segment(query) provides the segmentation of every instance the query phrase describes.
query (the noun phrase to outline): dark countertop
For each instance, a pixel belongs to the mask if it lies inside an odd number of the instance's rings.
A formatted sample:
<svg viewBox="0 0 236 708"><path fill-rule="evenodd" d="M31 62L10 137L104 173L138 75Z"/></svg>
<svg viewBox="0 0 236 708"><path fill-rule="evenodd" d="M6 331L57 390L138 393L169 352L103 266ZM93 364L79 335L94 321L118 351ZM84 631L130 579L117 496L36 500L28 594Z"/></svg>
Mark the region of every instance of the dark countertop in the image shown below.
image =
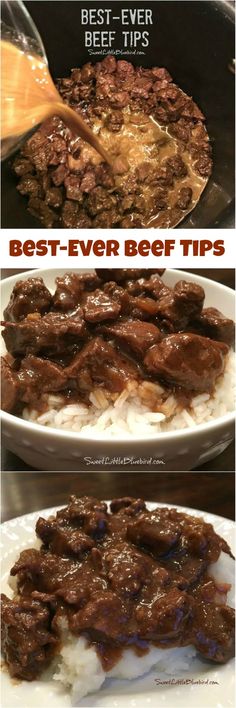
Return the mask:
<svg viewBox="0 0 236 708"><path fill-rule="evenodd" d="M196 468L196 471L218 471L227 472L235 470L235 446L232 442L227 449L220 455L214 459L198 468ZM214 280L234 289L235 285L235 273L234 269L220 269L222 268L210 269L205 268L203 269L184 269L185 272L190 272ZM2 470L11 472L30 471L31 468L26 465L21 459L11 453L4 447L2 449ZM5 278L17 272L16 268L14 271L5 269L2 273L2 277ZM19 270L19 276L22 270Z"/></svg>
<svg viewBox="0 0 236 708"><path fill-rule="evenodd" d="M155 473L112 473L108 472L94 473L53 473L49 472L7 473L2 473L2 522L16 516L53 506L66 504L70 494L95 496L101 499L109 499L121 496L134 496L143 498L147 500L190 507L229 518L234 520L234 488L235 484L234 473L197 473L191 472L181 473L177 472Z"/></svg>

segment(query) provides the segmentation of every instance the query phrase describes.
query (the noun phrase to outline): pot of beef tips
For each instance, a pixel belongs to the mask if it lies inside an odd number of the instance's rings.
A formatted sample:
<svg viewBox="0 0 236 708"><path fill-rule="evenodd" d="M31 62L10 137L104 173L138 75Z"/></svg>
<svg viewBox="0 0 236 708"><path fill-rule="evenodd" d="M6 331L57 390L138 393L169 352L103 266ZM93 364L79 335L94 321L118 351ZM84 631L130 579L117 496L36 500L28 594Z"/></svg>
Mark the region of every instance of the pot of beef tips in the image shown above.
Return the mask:
<svg viewBox="0 0 236 708"><path fill-rule="evenodd" d="M20 416L26 404L42 412L47 409L48 394L61 394L63 404L81 401L91 406L89 396L94 389L102 389L114 401L127 386L134 382L141 384L148 382L161 385L162 399L166 400L170 393L174 393L182 407L186 406L196 393L208 392L212 393L217 379L224 371L226 358L234 339L234 323L214 307L204 308L204 290L199 284L182 280L176 283L172 289L165 284L161 277L163 270L113 269L100 269L95 272L81 273L67 273L56 278L56 289L53 295L48 289L41 278L36 276L17 282L13 289L9 303L5 309L2 334L8 352L2 359L2 409Z"/></svg>
<svg viewBox="0 0 236 708"><path fill-rule="evenodd" d="M211 147L202 112L190 97L174 84L168 71L164 68L145 69L140 66L135 67L129 62L109 56L94 65L87 63L80 69L72 69L70 78L58 79L57 87L64 101L85 119L97 135L114 163L112 168L86 143L80 138L76 138L58 117L48 120L27 141L13 163L13 170L19 179L17 190L28 199L28 210L48 228L58 227L67 228L166 228L175 226L195 207L212 171Z"/></svg>
<svg viewBox="0 0 236 708"><path fill-rule="evenodd" d="M204 659L220 664L228 661L234 655L234 610L227 605L228 584L218 584L211 576L209 565L218 561L221 552L232 555L226 541L215 533L213 526L202 519L165 507L149 511L143 500L131 498L113 499L108 512L107 504L90 497L79 499L72 495L68 505L49 518L39 518L36 525L36 533L42 544L39 550L32 548L23 550L11 570L10 575L17 578L17 590L12 600L2 595L2 649L11 676L31 681L38 677L61 647L61 619L66 618L72 636L85 636L96 650L105 671L110 670L120 659L125 648L130 647L140 656L147 653L151 645L163 648L193 645Z"/></svg>

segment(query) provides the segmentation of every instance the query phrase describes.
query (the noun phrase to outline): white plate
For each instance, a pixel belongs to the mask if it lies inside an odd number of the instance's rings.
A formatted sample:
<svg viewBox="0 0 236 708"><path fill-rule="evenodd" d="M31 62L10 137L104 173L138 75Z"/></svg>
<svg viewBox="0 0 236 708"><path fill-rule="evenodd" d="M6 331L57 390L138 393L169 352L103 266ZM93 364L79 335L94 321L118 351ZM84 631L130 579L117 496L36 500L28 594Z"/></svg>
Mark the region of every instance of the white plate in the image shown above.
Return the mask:
<svg viewBox="0 0 236 708"><path fill-rule="evenodd" d="M80 708L155 708L159 706L165 708L212 708L231 708L234 704L234 660L229 661L226 665L211 664L195 658L190 669L173 678L161 674L154 670L139 679L128 681L108 680L98 693L92 694L81 700L79 704ZM3 668L2 677L2 708L38 708L47 707L68 708L71 704L70 697L59 684L46 677L33 682L17 681L10 679L8 672ZM50 508L19 517L4 523L1 528L2 564L2 591L9 595L8 577L10 569L22 549L35 545L35 534L34 530L36 521L39 516L46 517L56 512L57 508ZM234 523L227 519L200 511L183 507L174 507L178 510L198 516L203 516L205 521L213 524L215 531L224 537L234 551ZM166 504L160 504L148 503L148 508L153 509L159 506L171 506ZM175 681L175 683L156 685L155 678L159 681ZM190 682L178 684L178 680Z"/></svg>

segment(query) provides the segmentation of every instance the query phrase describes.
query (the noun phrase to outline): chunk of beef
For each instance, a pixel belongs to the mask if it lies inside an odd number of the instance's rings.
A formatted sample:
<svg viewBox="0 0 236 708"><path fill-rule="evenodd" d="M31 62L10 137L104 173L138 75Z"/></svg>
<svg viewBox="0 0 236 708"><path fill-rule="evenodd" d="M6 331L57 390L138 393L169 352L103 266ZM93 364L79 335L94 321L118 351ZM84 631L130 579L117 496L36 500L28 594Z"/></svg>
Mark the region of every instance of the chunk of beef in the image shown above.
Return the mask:
<svg viewBox="0 0 236 708"><path fill-rule="evenodd" d="M144 513L137 521L127 526L127 538L136 545L149 548L155 557L163 556L170 552L170 551L177 543L180 537L180 532L175 523L169 520L165 523L161 520L159 520L154 517L146 516L146 518Z"/></svg>
<svg viewBox="0 0 236 708"><path fill-rule="evenodd" d="M182 187L179 191L177 200L175 206L179 207L182 210L186 210L189 206L191 202L193 193L191 187Z"/></svg>
<svg viewBox="0 0 236 708"><path fill-rule="evenodd" d="M123 114L121 110L117 110L115 111L109 112L106 118L106 127L112 132L119 132L124 122L124 119Z"/></svg>
<svg viewBox="0 0 236 708"><path fill-rule="evenodd" d="M51 187L46 190L45 199L46 204L53 208L57 209L62 205L63 201L63 196L62 191L60 188L56 187Z"/></svg>
<svg viewBox="0 0 236 708"><path fill-rule="evenodd" d="M20 398L22 387L18 375L17 371L12 368L5 357L1 357L1 406L3 410L10 413L15 411L17 407Z"/></svg>
<svg viewBox="0 0 236 708"><path fill-rule="evenodd" d="M2 609L1 613L2 621L2 648L12 677L30 680L35 679L47 666L52 654L52 650L56 644L56 638L50 630L50 614L45 604L31 598L25 598L9 600L5 595L2 595Z"/></svg>
<svg viewBox="0 0 236 708"><path fill-rule="evenodd" d="M41 185L39 181L36 177L30 175L26 175L21 177L19 184L17 186L17 190L21 193L19 194L26 195L36 197L42 197L43 195L43 191Z"/></svg>
<svg viewBox="0 0 236 708"><path fill-rule="evenodd" d="M235 629L234 612L232 608L227 606L217 605L208 603L207 605L202 602L195 604L194 611L194 619L193 642L198 651L206 658L219 663L224 663L234 655L234 635Z"/></svg>
<svg viewBox="0 0 236 708"><path fill-rule="evenodd" d="M71 495L68 505L64 508L58 511L56 515L56 519L68 520L80 525L83 526L84 520L88 518L88 514L92 512L98 512L105 516L107 509L107 504L97 499L97 498L85 496L81 498L77 498L75 495Z"/></svg>
<svg viewBox="0 0 236 708"><path fill-rule="evenodd" d="M74 343L80 343L87 335L86 326L79 313L70 316L63 314L50 312L42 318L39 316L32 319L30 315L19 322L6 322L2 334L7 350L14 356L43 352L48 354L61 353Z"/></svg>
<svg viewBox="0 0 236 708"><path fill-rule="evenodd" d="M76 309L81 301L81 294L85 291L92 291L101 284L101 280L94 272L80 274L74 273L66 273L65 275L56 277L56 290L53 299L53 305L55 309L61 310L64 312L72 311Z"/></svg>
<svg viewBox="0 0 236 708"><path fill-rule="evenodd" d="M165 382L191 390L198 391L210 391L214 385L217 378L224 370L224 355L229 351L227 346L201 336L193 334L177 333L168 336L158 344L153 346L146 354L144 361L147 370Z"/></svg>
<svg viewBox="0 0 236 708"><path fill-rule="evenodd" d="M47 205L45 201L37 197L30 197L28 204L28 211L34 216L40 220L46 228L53 228L53 227L58 219L58 215Z"/></svg>
<svg viewBox="0 0 236 708"><path fill-rule="evenodd" d="M138 606L135 613L139 628L139 633L149 637L149 639L160 641L162 638L166 640L175 640L179 637L180 639L182 633L191 614L191 599L186 592L181 591L176 588L172 588L168 593L162 595L151 604L151 606L143 605Z"/></svg>
<svg viewBox="0 0 236 708"><path fill-rule="evenodd" d="M85 393L93 389L95 385L102 385L108 390L115 392L121 392L130 380L138 379L139 371L136 365L126 358L122 357L109 343L105 342L100 338L96 337L84 347L78 355L76 355L71 365L67 366L67 374L71 379L75 378L80 391Z"/></svg>
<svg viewBox="0 0 236 708"><path fill-rule="evenodd" d="M44 393L63 392L67 384L67 379L65 371L57 364L47 359L43 359L32 355L27 355L22 361L18 374L18 378L21 388L21 402L35 404L40 396Z"/></svg>
<svg viewBox="0 0 236 708"><path fill-rule="evenodd" d="M218 309L214 308L205 308L196 319L193 323L193 326L197 328L200 333L210 338L215 340L224 342L229 345L233 345L234 341L235 331L235 326L234 321L224 316Z"/></svg>
<svg viewBox="0 0 236 708"><path fill-rule="evenodd" d="M111 639L119 641L122 637L126 620L121 600L114 592L104 592L95 597L82 609L73 615L71 623L72 632L87 632L92 640L93 636L104 641Z"/></svg>
<svg viewBox="0 0 236 708"><path fill-rule="evenodd" d="M126 597L136 597L140 591L149 581L149 575L153 570L151 560L145 555L138 551L136 551L127 543L118 543L116 547L105 552L103 558L108 576L109 582L113 591Z"/></svg>
<svg viewBox="0 0 236 708"><path fill-rule="evenodd" d="M143 277L136 280L127 280L125 286L129 293L134 296L140 296L142 297L146 295L153 297L153 299L157 300L171 293L170 288L165 285L162 280L157 273L156 273L148 277Z"/></svg>
<svg viewBox="0 0 236 708"><path fill-rule="evenodd" d="M85 301L83 305L83 310L85 321L92 323L97 323L108 320L112 319L116 319L120 313L121 309L121 305L107 295L100 289L96 289L92 293L87 295Z"/></svg>
<svg viewBox="0 0 236 708"><path fill-rule="evenodd" d="M25 280L18 281L15 285L11 294L10 300L4 311L4 319L7 321L19 321L25 318L28 314L37 312L43 315L50 310L52 299L52 295L44 283L42 278L37 277L33 278L29 278Z"/></svg>
<svg viewBox="0 0 236 708"><path fill-rule="evenodd" d="M128 320L120 321L111 325L101 327L99 331L118 341L119 344L123 344L137 356L142 358L146 351L150 347L161 339L161 334L159 329L153 324L135 319L137 320Z"/></svg>
<svg viewBox="0 0 236 708"><path fill-rule="evenodd" d="M182 158L178 155L174 156L166 159L166 166L171 170L173 175L177 178L181 178L187 175L187 168L185 163Z"/></svg>
<svg viewBox="0 0 236 708"><path fill-rule="evenodd" d="M194 283L183 281L179 281L174 287L173 291L166 295L161 293L158 303L158 316L168 329L175 331L185 329L191 318L199 314L201 311L205 296L204 291L202 287Z"/></svg>
<svg viewBox="0 0 236 708"><path fill-rule="evenodd" d="M197 172L203 177L209 177L211 173L212 169L212 160L204 151L202 154L197 161L196 161L194 166Z"/></svg>
<svg viewBox="0 0 236 708"><path fill-rule="evenodd" d="M13 165L12 167L16 175L21 177L22 176L32 174L34 170L33 166L30 160L26 158L19 156L14 160Z"/></svg>
<svg viewBox="0 0 236 708"><path fill-rule="evenodd" d="M69 174L71 175L66 176L64 180L64 184L66 189L66 196L68 200L73 200L82 203L83 199L83 195L80 186L81 182L81 178L80 176Z"/></svg>
<svg viewBox="0 0 236 708"><path fill-rule="evenodd" d="M116 205L116 198L114 195L110 194L101 186L97 186L89 193L87 201L87 207L88 211L91 216L95 216L104 210L108 210Z"/></svg>
<svg viewBox="0 0 236 708"><path fill-rule="evenodd" d="M80 529L58 526L55 521L47 522L47 545L52 553L61 556L75 556L78 558L82 558L85 553L91 550L94 544L94 543L90 537ZM40 538L45 537L44 519L40 517L36 525L36 533Z"/></svg>
<svg viewBox="0 0 236 708"><path fill-rule="evenodd" d="M64 228L91 228L92 224L92 221L87 213L84 209L81 209L78 202L69 200L66 200L63 205L62 210L61 218L62 220L62 224Z"/></svg>
<svg viewBox="0 0 236 708"><path fill-rule="evenodd" d="M139 503L139 511L144 510L146 507L145 502L142 500L136 500L135 498L131 497L123 497L121 498L114 499L111 501L110 508L112 513L115 514L122 510L122 514L125 508L126 509L132 507L134 503L138 501Z"/></svg>

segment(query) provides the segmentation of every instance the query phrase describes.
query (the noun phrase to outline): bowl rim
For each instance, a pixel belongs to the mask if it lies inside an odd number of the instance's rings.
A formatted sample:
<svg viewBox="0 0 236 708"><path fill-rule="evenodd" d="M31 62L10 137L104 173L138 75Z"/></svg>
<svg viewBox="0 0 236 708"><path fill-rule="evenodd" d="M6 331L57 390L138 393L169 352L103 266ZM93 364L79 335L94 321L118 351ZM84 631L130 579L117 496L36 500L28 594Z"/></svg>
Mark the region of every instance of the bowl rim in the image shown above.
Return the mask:
<svg viewBox="0 0 236 708"><path fill-rule="evenodd" d="M79 432L63 430L62 428L56 428L35 423L1 410L0 408L0 419L2 423L6 423L8 427L19 428L40 435L44 433L46 437L64 438L63 440L79 441L80 444L95 441L98 443L102 443L106 442L109 446L113 444L124 444L128 445L141 442L151 442L155 441L157 443L181 439L183 436L188 438L192 436L196 437L204 433L210 432L215 429L227 426L235 421L235 411L228 412L224 415L207 422L196 425L192 427L158 433L154 433L149 436L144 435L125 437L108 437L104 435L84 435ZM0 283L1 294L6 284L12 284L22 277L25 279L33 276L41 278L43 273L70 272L92 271L95 269L83 268L55 268L37 268L16 273L8 278L4 278ZM200 275L173 268L166 268L165 272L177 274L187 279L189 275L191 280L195 280L204 286L204 284L211 284L215 286L217 290L226 291L233 298L235 298L235 291L229 287Z"/></svg>

